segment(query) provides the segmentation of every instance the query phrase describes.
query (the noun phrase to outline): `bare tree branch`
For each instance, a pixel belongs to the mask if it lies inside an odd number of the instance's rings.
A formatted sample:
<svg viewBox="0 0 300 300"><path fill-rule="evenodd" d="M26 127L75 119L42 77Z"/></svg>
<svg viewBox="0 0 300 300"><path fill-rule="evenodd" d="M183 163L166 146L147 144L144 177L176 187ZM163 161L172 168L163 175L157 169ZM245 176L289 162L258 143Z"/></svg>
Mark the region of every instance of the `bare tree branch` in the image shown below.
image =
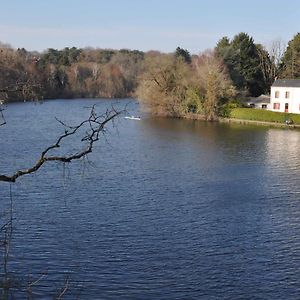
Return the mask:
<svg viewBox="0 0 300 300"><path fill-rule="evenodd" d="M4 109L0 107L0 126L2 126L6 124L6 121L3 113ZM1 102L0 104L1 106Z"/></svg>
<svg viewBox="0 0 300 300"><path fill-rule="evenodd" d="M42 274L41 275L37 280L36 278L36 280L29 283L27 288L29 292L30 291L31 293L31 288L43 279L47 274L46 272Z"/></svg>
<svg viewBox="0 0 300 300"><path fill-rule="evenodd" d="M33 173L40 169L46 162L53 161L61 162L66 163L70 163L71 161L80 159L88 154L92 152L94 143L99 140L100 134L105 132L105 127L107 123L112 122L119 115L125 112L126 110L118 111L113 108L111 110L107 110L105 114L98 116L95 110L95 104L91 109L90 113L89 118L83 121L78 125L74 126L70 126L59 120L57 121L65 127L65 133L58 137L55 143L46 148L41 154L41 155L35 164L31 168L16 171L13 175L8 175L0 174L0 181L9 182L15 182L17 178L21 176ZM84 129L87 128L85 133L81 139L81 141L85 143L85 147L76 152L69 155L62 156L58 155L50 155L51 150L55 149L60 148L62 142L71 136L76 134L80 130Z"/></svg>
<svg viewBox="0 0 300 300"><path fill-rule="evenodd" d="M66 293L69 288L69 278L66 279L65 287L61 290L59 296L58 294L57 300L59 300L63 299L64 294Z"/></svg>

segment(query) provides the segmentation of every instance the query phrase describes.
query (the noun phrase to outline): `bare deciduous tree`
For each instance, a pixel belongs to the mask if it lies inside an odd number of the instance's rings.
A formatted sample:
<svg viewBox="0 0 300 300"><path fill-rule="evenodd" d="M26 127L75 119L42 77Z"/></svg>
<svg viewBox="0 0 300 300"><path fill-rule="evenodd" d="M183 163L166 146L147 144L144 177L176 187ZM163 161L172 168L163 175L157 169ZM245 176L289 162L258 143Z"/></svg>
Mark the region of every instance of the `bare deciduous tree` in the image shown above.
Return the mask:
<svg viewBox="0 0 300 300"><path fill-rule="evenodd" d="M257 49L260 61L260 65L264 80L269 91L270 86L271 86L278 75L280 70L281 62L282 64L282 59L286 46L282 40L281 39L277 39L277 40L272 41L269 47L267 48L262 45L257 45Z"/></svg>
<svg viewBox="0 0 300 300"><path fill-rule="evenodd" d="M278 68L282 61L282 58L287 46L285 42L281 39L277 39L273 41L272 41L269 47L268 46L268 50L271 60L277 68Z"/></svg>
<svg viewBox="0 0 300 300"><path fill-rule="evenodd" d="M33 99L37 99L37 94L36 89L40 87L38 86L40 85L34 84L28 80L23 82L20 78L15 84L0 88L0 126L6 125L6 121L4 115L4 108L3 106L7 100L9 96L9 94L19 92L23 93L22 94L24 99L29 98Z"/></svg>
<svg viewBox="0 0 300 300"><path fill-rule="evenodd" d="M229 77L227 70L222 60L216 56L213 51L206 51L198 56L194 61L196 71L197 81L202 91L205 96L205 100L203 105L205 116L207 120L215 120L217 117L217 108L220 104L221 100L225 98L229 98L234 96L236 92Z"/></svg>
<svg viewBox="0 0 300 300"><path fill-rule="evenodd" d="M146 71L144 74L136 93L140 101L144 106L148 110L154 115L179 117L183 115L185 111L185 104L186 92L190 84L191 78L193 77L192 73L191 66L186 64L183 60L174 58L174 55L161 55L151 58L146 58L145 65Z"/></svg>

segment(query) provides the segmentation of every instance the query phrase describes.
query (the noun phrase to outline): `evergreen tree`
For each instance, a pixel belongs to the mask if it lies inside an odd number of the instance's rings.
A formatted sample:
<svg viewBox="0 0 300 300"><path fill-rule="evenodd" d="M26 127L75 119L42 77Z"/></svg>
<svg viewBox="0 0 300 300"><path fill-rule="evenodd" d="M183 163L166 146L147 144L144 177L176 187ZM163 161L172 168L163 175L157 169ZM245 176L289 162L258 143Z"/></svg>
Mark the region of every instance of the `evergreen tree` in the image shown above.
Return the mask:
<svg viewBox="0 0 300 300"><path fill-rule="evenodd" d="M280 74L280 77L293 79L300 78L300 33L297 33L289 43L283 57L282 62Z"/></svg>
<svg viewBox="0 0 300 300"><path fill-rule="evenodd" d="M191 57L191 56L188 50L178 47L177 46L175 53L176 58L182 58L186 63L190 64L192 60Z"/></svg>
<svg viewBox="0 0 300 300"><path fill-rule="evenodd" d="M240 33L235 36L231 42L226 37L221 39L217 45L216 50L217 55L223 59L225 64L227 67L231 78L233 82L237 89L241 90L245 90L252 96L258 96L266 90L267 86L263 74L260 63L260 57L257 48L254 42L252 37L245 33Z"/></svg>

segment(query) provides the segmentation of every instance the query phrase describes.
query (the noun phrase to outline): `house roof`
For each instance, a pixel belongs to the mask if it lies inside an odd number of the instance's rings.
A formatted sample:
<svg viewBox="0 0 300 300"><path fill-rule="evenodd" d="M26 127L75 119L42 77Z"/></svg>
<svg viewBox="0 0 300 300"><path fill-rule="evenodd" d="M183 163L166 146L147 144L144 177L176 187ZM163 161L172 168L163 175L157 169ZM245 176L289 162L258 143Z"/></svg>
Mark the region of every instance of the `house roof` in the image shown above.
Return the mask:
<svg viewBox="0 0 300 300"><path fill-rule="evenodd" d="M300 87L300 79L280 79L276 80L273 84L272 87Z"/></svg>
<svg viewBox="0 0 300 300"><path fill-rule="evenodd" d="M251 97L247 102L248 105L253 104L269 104L270 102L270 96L266 95L261 95L258 97Z"/></svg>

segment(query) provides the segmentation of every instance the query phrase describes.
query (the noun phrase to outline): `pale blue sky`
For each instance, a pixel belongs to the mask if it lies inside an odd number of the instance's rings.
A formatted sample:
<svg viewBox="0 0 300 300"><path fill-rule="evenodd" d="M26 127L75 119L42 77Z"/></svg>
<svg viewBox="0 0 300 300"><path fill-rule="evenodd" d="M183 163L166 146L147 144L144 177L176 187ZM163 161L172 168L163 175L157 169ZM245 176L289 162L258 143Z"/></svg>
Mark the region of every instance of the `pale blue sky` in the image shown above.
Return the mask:
<svg viewBox="0 0 300 300"><path fill-rule="evenodd" d="M243 31L249 33L257 42L267 45L273 40L280 38L287 43L300 29L300 0L255 0L249 1L237 0L105 0L5 0L1 3L0 20L0 41L9 43L14 47L24 47L30 50L43 50L51 47L60 49L61 48L74 46L78 47L125 48L144 50L154 49L166 52L174 51L177 46L188 49L193 54L215 46L216 42L223 36L233 37L237 33Z"/></svg>

